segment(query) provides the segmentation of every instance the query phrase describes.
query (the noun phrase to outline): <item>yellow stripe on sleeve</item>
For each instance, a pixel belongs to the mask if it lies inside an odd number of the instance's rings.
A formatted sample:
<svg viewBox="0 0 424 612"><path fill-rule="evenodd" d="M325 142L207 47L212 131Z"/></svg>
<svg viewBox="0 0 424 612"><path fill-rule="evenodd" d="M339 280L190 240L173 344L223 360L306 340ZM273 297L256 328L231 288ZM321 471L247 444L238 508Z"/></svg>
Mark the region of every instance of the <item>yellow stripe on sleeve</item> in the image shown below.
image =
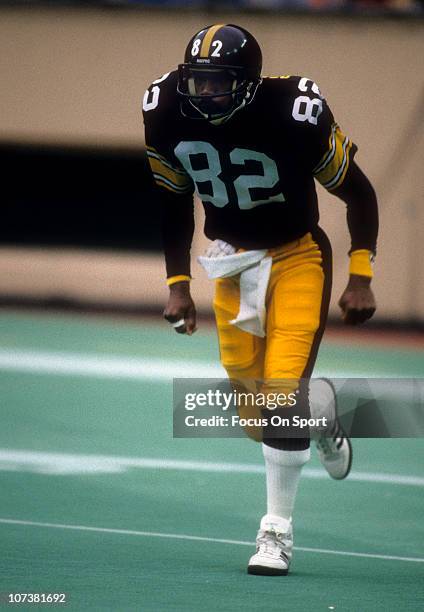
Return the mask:
<svg viewBox="0 0 424 612"><path fill-rule="evenodd" d="M331 190L336 189L343 181L349 166L350 152L352 148L352 143L343 133L337 124L333 124L331 133L329 139L329 148L315 168L313 172L315 177L326 189Z"/></svg>
<svg viewBox="0 0 424 612"><path fill-rule="evenodd" d="M193 187L192 182L185 170L173 167L173 165L164 157L151 147L147 147L147 154L150 166L155 182L160 186L177 193L188 193L193 191Z"/></svg>
<svg viewBox="0 0 424 612"><path fill-rule="evenodd" d="M172 191L172 193L190 193L190 189L180 189L176 187L173 183L171 183L165 179L162 179L159 175L155 174L157 175L153 175L155 182L159 187L163 187L169 191Z"/></svg>
<svg viewBox="0 0 424 612"><path fill-rule="evenodd" d="M156 158L149 157L149 162L152 172L161 176L167 179L178 187L187 187L190 185L190 181L186 175L181 172L177 171L165 164L160 160Z"/></svg>

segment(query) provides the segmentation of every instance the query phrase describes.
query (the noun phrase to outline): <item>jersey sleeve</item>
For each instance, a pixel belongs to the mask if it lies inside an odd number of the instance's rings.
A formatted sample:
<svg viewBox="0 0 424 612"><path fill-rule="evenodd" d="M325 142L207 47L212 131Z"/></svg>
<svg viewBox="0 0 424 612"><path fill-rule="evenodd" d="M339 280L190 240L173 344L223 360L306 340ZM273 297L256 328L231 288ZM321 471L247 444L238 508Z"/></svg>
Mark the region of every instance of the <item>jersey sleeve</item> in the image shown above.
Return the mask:
<svg viewBox="0 0 424 612"><path fill-rule="evenodd" d="M308 141L310 167L313 175L327 190L332 191L337 188L343 183L351 161L357 150L357 146L345 135L336 121L326 100L322 95L318 86L310 79L303 77L298 80L297 93L292 112L292 117L302 125L303 129L307 131L307 143Z"/></svg>
<svg viewBox="0 0 424 612"><path fill-rule="evenodd" d="M145 130L146 151L150 167L156 187L154 191L155 204L160 207L162 220L162 240L168 279L178 276L191 276L190 269L190 250L194 228L193 197L194 186L190 177L180 165L173 152L172 126L175 119L175 107L170 89L175 88L175 76L172 72L158 79L146 90L143 100L143 115Z"/></svg>
<svg viewBox="0 0 424 612"><path fill-rule="evenodd" d="M150 167L154 180L157 185L177 194L189 194L193 193L193 187L191 179L183 169L177 166L164 156L159 151L156 147L147 144L147 136L146 138L146 147L147 155Z"/></svg>
<svg viewBox="0 0 424 612"><path fill-rule="evenodd" d="M317 155L321 155L317 164L314 166L312 171L314 176L327 190L332 191L339 187L344 181L349 165L357 150L357 146L344 134L339 126L333 119L331 112L327 107L328 113L332 117L321 123L320 140L316 148Z"/></svg>
<svg viewBox="0 0 424 612"><path fill-rule="evenodd" d="M185 170L179 163L172 150L172 118L175 111L169 93L173 83L174 75L169 73L154 81L146 91L143 98L143 115L145 130L145 137L147 156L154 180L158 186L176 194L192 194L194 190L192 180Z"/></svg>
<svg viewBox="0 0 424 612"><path fill-rule="evenodd" d="M335 120L328 103L322 95L317 85L308 79L300 78L298 82L298 89L306 94L294 105L292 117L298 121L302 121L303 128L307 133L307 145L309 153L310 168L314 177L328 190L334 193L347 204L347 220L352 243L351 252L364 249L375 253L378 228L378 209L375 191L367 178L353 161L357 147L343 132Z"/></svg>

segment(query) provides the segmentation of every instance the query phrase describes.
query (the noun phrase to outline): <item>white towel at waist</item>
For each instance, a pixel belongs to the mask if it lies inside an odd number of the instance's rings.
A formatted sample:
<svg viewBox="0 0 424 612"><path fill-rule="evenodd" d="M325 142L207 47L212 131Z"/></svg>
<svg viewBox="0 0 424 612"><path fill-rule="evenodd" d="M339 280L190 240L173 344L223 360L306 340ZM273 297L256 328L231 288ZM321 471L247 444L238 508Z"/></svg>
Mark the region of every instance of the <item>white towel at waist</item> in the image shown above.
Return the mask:
<svg viewBox="0 0 424 612"><path fill-rule="evenodd" d="M260 337L265 337L266 308L265 303L266 295L272 264L272 257L266 255L267 250L251 250L235 254L215 257L199 256L198 261L205 269L210 279L230 277L240 274L240 305L238 315L230 323L247 332Z"/></svg>

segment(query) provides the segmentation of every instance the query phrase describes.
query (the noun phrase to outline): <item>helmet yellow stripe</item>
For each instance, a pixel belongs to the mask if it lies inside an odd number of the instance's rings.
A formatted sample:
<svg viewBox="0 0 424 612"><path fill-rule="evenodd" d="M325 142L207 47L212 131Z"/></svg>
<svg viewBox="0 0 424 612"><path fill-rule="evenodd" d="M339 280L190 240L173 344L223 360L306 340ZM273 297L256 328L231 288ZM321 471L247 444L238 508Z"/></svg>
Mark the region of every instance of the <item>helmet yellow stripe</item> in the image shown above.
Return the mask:
<svg viewBox="0 0 424 612"><path fill-rule="evenodd" d="M200 58L206 58L209 56L210 48L213 38L216 33L220 28L224 26L224 24L218 24L209 28L204 37L202 43L200 51Z"/></svg>

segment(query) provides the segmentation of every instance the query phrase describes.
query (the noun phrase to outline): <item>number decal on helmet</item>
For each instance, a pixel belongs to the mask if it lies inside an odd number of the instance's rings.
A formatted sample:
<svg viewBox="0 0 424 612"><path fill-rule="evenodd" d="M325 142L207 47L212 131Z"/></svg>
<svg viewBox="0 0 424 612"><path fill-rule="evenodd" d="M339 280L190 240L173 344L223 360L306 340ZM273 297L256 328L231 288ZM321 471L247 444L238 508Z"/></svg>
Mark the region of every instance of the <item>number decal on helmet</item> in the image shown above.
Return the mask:
<svg viewBox="0 0 424 612"><path fill-rule="evenodd" d="M297 97L294 102L292 112L292 116L295 120L303 122L307 121L313 125L317 125L318 119L323 110L323 106L322 101L323 97L316 83L307 78L304 77L299 80L298 89L301 91L307 93L308 91L308 82L312 83L311 88L313 93L319 96L317 99L317 97L311 98L305 95Z"/></svg>
<svg viewBox="0 0 424 612"><path fill-rule="evenodd" d="M220 53L219 53L223 45L222 41L218 40L214 40L216 41L212 42L212 47L215 47L214 51L212 52L211 57L221 57Z"/></svg>
<svg viewBox="0 0 424 612"><path fill-rule="evenodd" d="M201 39L196 39L193 44L191 52L191 55L194 56L198 55L200 49Z"/></svg>

